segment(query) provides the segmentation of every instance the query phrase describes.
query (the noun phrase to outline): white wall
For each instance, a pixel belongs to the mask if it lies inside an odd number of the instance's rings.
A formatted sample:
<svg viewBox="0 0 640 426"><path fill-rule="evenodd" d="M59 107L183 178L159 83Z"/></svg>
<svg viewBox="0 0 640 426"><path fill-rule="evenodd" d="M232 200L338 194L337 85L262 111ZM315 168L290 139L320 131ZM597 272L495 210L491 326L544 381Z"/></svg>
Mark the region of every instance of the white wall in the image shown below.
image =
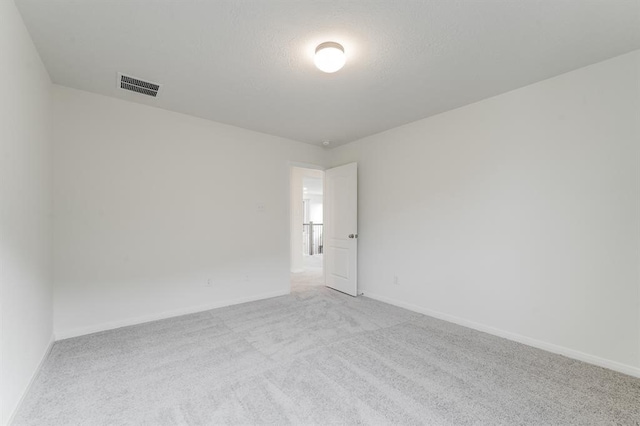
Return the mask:
<svg viewBox="0 0 640 426"><path fill-rule="evenodd" d="M639 282L640 202L640 51L628 54L471 105L378 134L330 151L330 162L335 166L356 160L359 166L359 283L365 294L508 337L636 374L640 373ZM394 275L400 282L394 287Z"/></svg>
<svg viewBox="0 0 640 426"><path fill-rule="evenodd" d="M306 194L303 198L309 201L309 214L310 218L309 220L317 224L323 223L323 195L315 194Z"/></svg>
<svg viewBox="0 0 640 426"><path fill-rule="evenodd" d="M7 424L52 341L51 238L51 156L50 145L51 83L13 1L0 1L0 81L4 82L0 96L0 424Z"/></svg>
<svg viewBox="0 0 640 426"><path fill-rule="evenodd" d="M290 272L297 273L304 271L303 257L302 252L303 243L302 238L303 205L303 180L305 172L305 168L295 167L291 167L290 178L291 186L290 203L290 233L291 237L290 246Z"/></svg>
<svg viewBox="0 0 640 426"><path fill-rule="evenodd" d="M326 152L321 148L150 107L54 85L54 281L54 327L58 338L259 298L288 293L290 289L289 268L289 184L290 162L323 164ZM211 288L206 286L208 278L212 280Z"/></svg>

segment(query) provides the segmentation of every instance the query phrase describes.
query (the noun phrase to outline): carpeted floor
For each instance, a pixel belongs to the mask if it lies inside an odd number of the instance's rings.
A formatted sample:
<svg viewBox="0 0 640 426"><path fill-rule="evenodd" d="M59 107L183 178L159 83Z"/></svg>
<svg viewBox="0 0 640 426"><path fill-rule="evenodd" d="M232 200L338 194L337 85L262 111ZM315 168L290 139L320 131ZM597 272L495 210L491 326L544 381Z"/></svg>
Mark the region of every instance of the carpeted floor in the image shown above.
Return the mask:
<svg viewBox="0 0 640 426"><path fill-rule="evenodd" d="M354 298L300 280L289 295L57 342L15 420L15 425L192 425L215 424L305 424L552 425L639 425L640 416L640 380L387 305L364 297Z"/></svg>
<svg viewBox="0 0 640 426"><path fill-rule="evenodd" d="M306 259L311 256L306 256L305 260L305 267L303 272L291 274L291 281L293 288L303 286L324 286L324 278L322 264L316 265L318 257L320 258L319 262L322 262L321 255L320 256L315 256L313 261Z"/></svg>

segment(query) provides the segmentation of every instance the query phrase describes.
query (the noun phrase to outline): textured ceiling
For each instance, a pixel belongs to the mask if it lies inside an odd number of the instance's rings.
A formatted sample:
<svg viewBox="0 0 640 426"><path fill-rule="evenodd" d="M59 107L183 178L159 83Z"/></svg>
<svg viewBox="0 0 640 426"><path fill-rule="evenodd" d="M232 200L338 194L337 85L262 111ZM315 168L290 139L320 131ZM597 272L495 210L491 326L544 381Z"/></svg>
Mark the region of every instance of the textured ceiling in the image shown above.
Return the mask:
<svg viewBox="0 0 640 426"><path fill-rule="evenodd" d="M252 0L15 0L54 83L168 109L279 136L316 144L328 139L335 146L640 48L640 0L388 0L384 1ZM313 66L312 55L316 44L330 40L342 43L348 56L346 67L334 74L324 74ZM116 89L116 78L118 71L163 84L159 97L154 99Z"/></svg>

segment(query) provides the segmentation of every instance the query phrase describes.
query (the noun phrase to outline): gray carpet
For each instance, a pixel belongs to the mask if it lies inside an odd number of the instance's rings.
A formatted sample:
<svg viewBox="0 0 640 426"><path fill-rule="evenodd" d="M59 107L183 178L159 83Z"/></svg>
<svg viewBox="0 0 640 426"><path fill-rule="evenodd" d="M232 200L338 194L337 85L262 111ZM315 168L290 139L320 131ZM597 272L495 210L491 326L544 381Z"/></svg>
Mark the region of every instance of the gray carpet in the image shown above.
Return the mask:
<svg viewBox="0 0 640 426"><path fill-rule="evenodd" d="M15 420L15 425L191 425L214 424L338 424L521 425L613 424L638 425L640 418L640 380L361 297L356 299L322 287L298 284L290 296L279 297L57 342Z"/></svg>

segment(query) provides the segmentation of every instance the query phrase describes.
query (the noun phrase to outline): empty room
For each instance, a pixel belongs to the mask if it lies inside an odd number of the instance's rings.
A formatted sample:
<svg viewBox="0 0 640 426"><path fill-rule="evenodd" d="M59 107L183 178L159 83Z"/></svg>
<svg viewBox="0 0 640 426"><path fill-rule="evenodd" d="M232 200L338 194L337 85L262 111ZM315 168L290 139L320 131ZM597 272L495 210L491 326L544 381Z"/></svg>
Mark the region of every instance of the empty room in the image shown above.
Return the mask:
<svg viewBox="0 0 640 426"><path fill-rule="evenodd" d="M0 426L69 425L496 425L640 425L640 0L0 0L0 243Z"/></svg>

